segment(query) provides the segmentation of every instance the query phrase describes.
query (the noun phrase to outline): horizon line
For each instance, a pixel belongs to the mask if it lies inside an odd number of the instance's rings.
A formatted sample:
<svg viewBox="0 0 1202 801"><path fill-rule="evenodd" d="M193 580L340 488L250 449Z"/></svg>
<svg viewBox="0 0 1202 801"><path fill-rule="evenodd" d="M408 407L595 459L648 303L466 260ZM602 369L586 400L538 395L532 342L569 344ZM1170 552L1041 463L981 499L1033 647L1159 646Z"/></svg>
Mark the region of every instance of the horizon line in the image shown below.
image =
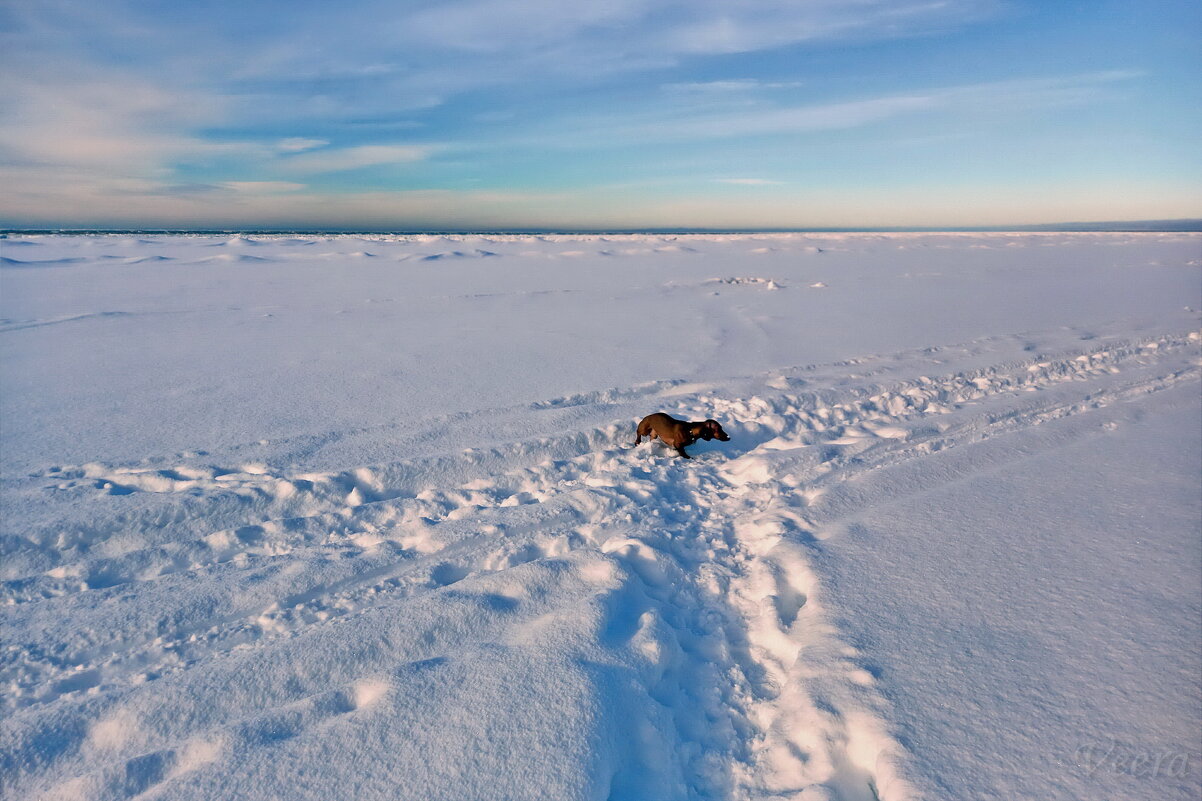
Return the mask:
<svg viewBox="0 0 1202 801"><path fill-rule="evenodd" d="M758 228L676 227L618 228L540 228L536 227L492 228L459 227L416 229L357 228L348 226L308 227L269 226L259 227L69 227L0 227L0 236L53 234L74 235L101 234L165 234L169 235L238 234L274 235L283 234L372 234L406 236L419 235L621 235L652 234L656 235L790 233L1068 233L1081 232L1146 233L1202 232L1202 218L1177 218L1172 219L965 226L768 227Z"/></svg>

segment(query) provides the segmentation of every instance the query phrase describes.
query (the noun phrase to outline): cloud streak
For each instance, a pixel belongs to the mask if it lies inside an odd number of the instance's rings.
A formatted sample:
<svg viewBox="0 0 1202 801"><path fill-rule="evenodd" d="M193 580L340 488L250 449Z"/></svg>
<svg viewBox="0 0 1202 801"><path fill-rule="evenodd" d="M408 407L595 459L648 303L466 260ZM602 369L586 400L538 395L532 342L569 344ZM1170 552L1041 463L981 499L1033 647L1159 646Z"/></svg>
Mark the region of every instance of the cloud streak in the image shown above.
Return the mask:
<svg viewBox="0 0 1202 801"><path fill-rule="evenodd" d="M300 137L290 137L281 140L276 143L276 149L285 153L294 153L324 146L330 144L328 140Z"/></svg>
<svg viewBox="0 0 1202 801"><path fill-rule="evenodd" d="M410 163L425 160L435 149L428 145L395 145L368 145L346 148L321 150L288 157L280 162L281 168L288 172L308 174L337 172L375 166Z"/></svg>
<svg viewBox="0 0 1202 801"><path fill-rule="evenodd" d="M653 102L617 115L590 112L547 120L540 130L520 134L513 142L531 146L584 149L642 144L794 136L861 128L901 118L936 114L970 116L984 114L1020 115L1039 110L1074 108L1098 99L1113 87L1140 77L1140 72L1119 70L1046 78L918 88L906 93L828 103L786 105L776 100L713 101L713 94L705 91L698 102L667 104ZM495 142L479 145L487 148L499 143Z"/></svg>

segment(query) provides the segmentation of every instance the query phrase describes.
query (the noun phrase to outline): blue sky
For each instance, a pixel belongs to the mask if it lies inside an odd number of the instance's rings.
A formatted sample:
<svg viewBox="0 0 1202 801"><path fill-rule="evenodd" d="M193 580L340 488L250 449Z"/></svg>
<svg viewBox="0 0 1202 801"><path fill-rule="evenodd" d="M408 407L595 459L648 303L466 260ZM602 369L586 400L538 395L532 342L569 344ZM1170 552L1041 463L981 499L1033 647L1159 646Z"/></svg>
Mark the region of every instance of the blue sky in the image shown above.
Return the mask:
<svg viewBox="0 0 1202 801"><path fill-rule="evenodd" d="M9 226L463 228L822 227L949 226L1202 217L1202 13L1197 2L1039 2L1024 0L471 0L465 2L217 0L25 0L0 6L0 224Z"/></svg>

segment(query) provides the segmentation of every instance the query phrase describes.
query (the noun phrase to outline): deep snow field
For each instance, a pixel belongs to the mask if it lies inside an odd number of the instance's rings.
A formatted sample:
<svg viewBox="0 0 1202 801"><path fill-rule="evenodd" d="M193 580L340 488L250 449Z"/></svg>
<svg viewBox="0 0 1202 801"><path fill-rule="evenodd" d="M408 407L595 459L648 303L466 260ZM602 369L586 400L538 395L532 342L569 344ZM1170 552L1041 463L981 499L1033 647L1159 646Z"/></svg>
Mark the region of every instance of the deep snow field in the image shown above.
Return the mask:
<svg viewBox="0 0 1202 801"><path fill-rule="evenodd" d="M1193 799L1202 791L1202 342L1202 236L1194 234L1002 234L544 235L540 236L14 236L0 241L0 444L3 514L0 796L6 799L553 799L830 799ZM656 410L691 419L718 418L732 441L695 444L687 461L648 443L632 449L636 420Z"/></svg>

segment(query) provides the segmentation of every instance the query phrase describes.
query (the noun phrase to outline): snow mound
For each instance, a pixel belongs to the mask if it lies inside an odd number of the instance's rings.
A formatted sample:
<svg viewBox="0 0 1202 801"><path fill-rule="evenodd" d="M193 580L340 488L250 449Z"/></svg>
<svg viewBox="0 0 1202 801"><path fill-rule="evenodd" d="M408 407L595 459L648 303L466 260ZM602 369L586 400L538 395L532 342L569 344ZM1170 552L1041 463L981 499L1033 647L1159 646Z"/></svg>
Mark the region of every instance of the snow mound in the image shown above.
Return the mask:
<svg viewBox="0 0 1202 801"><path fill-rule="evenodd" d="M760 277L729 277L725 278L713 278L708 280L706 284L718 284L734 286L757 286L769 290L778 290L784 288L784 285L778 281L773 279Z"/></svg>

